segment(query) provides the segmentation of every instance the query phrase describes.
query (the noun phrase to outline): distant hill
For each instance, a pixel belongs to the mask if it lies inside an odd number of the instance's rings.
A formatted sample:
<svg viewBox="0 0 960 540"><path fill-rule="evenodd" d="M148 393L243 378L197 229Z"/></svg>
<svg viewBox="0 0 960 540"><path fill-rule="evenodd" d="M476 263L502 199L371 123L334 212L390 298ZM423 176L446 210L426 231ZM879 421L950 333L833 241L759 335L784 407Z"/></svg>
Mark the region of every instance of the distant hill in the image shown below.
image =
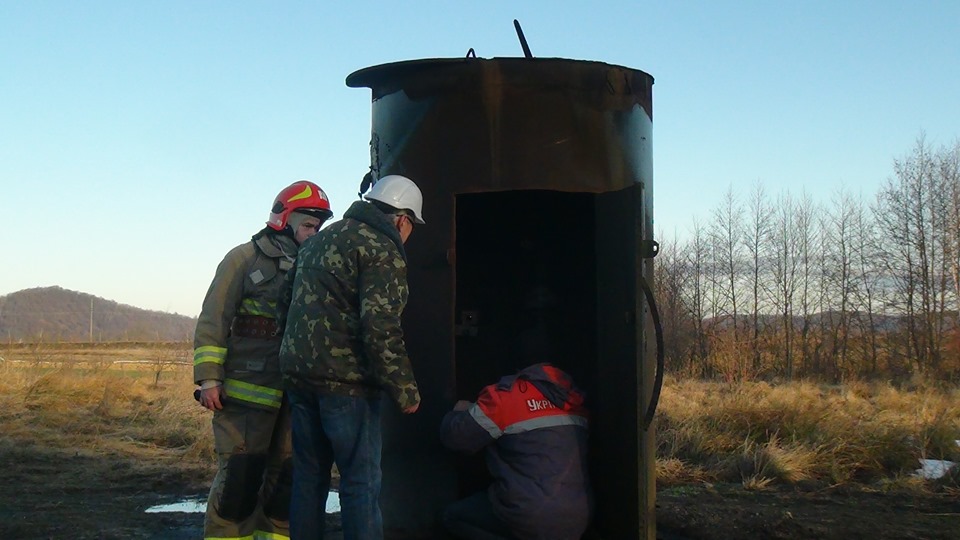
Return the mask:
<svg viewBox="0 0 960 540"><path fill-rule="evenodd" d="M53 342L86 342L91 340L97 342L124 341L190 341L197 319L181 315L142 309L108 300L88 294L55 287L44 287L23 290L0 297L0 342L40 341Z"/></svg>
<svg viewBox="0 0 960 540"><path fill-rule="evenodd" d="M905 323L905 318L900 315L890 315L879 313L873 313L873 326L880 332L890 332L900 329ZM814 327L819 327L823 325L834 326L839 324L841 313L837 311L825 311L818 313L814 313L809 316L809 324ZM866 328L870 326L867 312L853 311L847 314L849 324L856 328ZM758 320L761 327L779 327L784 323L781 314L759 314ZM727 316L706 318L704 323L715 324L721 328L731 328L733 317ZM753 314L745 313L738 316L740 327L749 328L753 323ZM956 313L948 311L945 324L948 329L952 328ZM794 328L799 330L803 325L803 318L796 314L792 319Z"/></svg>
<svg viewBox="0 0 960 540"><path fill-rule="evenodd" d="M900 315L891 315L880 313L873 313L872 318L873 327L880 333L887 333L905 330L908 321L907 317ZM814 313L809 316L809 325L815 329L823 326L832 327L840 324L841 313L837 311L825 311L818 313ZM870 327L870 320L867 312L857 311L847 313L848 323L854 331L863 330ZM778 327L782 325L782 317L778 314L761 314L758 318L760 327ZM957 311L946 310L944 314L943 326L945 331L952 332L957 328ZM705 318L704 323L715 325L720 328L732 328L733 317L727 316ZM750 328L753 323L752 314L746 313L738 316L740 328ZM798 330L803 327L803 317L795 315L792 319L794 328Z"/></svg>

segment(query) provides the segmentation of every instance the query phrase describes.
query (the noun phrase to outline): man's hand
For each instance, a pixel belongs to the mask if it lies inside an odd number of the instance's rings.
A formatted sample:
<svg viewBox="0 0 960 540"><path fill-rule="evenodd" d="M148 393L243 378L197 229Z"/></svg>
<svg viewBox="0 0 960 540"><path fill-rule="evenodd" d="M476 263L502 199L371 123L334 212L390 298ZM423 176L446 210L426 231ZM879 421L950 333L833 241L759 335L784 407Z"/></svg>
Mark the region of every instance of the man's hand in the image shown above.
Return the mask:
<svg viewBox="0 0 960 540"><path fill-rule="evenodd" d="M402 410L403 414L412 414L416 412L419 408L420 405L419 402L417 404L413 405Z"/></svg>
<svg viewBox="0 0 960 540"><path fill-rule="evenodd" d="M213 387L200 390L199 403L206 408L212 410L222 410L223 406L223 401L225 397L224 389L222 385L218 385Z"/></svg>
<svg viewBox="0 0 960 540"><path fill-rule="evenodd" d="M455 404L453 408L454 411L464 411L468 409L473 403L469 401L463 400L458 400Z"/></svg>

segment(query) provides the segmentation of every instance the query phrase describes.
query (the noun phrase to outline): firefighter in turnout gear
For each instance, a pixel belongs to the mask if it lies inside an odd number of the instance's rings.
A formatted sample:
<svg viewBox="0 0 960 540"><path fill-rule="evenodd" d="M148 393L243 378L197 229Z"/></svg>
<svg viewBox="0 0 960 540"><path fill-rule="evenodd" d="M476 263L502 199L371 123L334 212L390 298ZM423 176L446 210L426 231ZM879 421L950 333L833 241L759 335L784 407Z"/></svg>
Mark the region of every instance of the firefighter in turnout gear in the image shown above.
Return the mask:
<svg viewBox="0 0 960 540"><path fill-rule="evenodd" d="M209 494L204 526L204 537L208 539L284 539L289 537L289 509L292 479L292 450L289 406L283 392L278 357L282 334L275 321L276 303L286 272L294 266L300 243L316 233L332 214L327 196L319 186L307 181L298 181L281 191L276 198L266 226L248 242L230 250L219 265L202 305L194 340L194 381L199 386L199 403L214 412L212 424L219 466Z"/></svg>

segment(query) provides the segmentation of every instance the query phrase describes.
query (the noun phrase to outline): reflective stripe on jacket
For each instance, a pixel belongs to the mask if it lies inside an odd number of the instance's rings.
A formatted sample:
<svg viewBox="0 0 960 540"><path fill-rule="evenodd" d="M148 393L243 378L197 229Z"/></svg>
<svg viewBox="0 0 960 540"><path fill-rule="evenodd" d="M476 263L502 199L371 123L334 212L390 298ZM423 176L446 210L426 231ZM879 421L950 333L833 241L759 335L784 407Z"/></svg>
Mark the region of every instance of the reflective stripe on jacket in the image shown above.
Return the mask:
<svg viewBox="0 0 960 540"><path fill-rule="evenodd" d="M236 317L249 315L274 318L277 300L286 270L292 267L297 247L291 238L263 230L255 236L252 241L232 249L219 265L206 295L197 324L194 341L194 382L199 383L210 379L222 381L228 399L256 408L275 410L280 407L282 395L282 382L279 370L279 340L247 337L232 333L231 328Z"/></svg>

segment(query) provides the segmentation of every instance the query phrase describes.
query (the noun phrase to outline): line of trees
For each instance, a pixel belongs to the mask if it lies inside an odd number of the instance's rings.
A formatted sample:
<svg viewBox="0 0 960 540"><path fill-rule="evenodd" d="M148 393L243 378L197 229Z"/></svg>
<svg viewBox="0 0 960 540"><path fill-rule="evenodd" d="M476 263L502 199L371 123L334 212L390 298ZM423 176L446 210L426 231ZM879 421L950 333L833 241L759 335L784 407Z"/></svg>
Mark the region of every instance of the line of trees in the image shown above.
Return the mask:
<svg viewBox="0 0 960 540"><path fill-rule="evenodd" d="M894 173L870 200L841 187L827 204L816 203L807 193L770 196L759 182L744 197L729 188L706 222L695 221L686 240L663 239L656 262L655 287L666 339L667 369L693 376L720 377L730 380L761 378L814 378L831 381L878 377L902 379L918 374L936 378L960 378L960 142L933 149L921 134L912 150L894 162Z"/></svg>

